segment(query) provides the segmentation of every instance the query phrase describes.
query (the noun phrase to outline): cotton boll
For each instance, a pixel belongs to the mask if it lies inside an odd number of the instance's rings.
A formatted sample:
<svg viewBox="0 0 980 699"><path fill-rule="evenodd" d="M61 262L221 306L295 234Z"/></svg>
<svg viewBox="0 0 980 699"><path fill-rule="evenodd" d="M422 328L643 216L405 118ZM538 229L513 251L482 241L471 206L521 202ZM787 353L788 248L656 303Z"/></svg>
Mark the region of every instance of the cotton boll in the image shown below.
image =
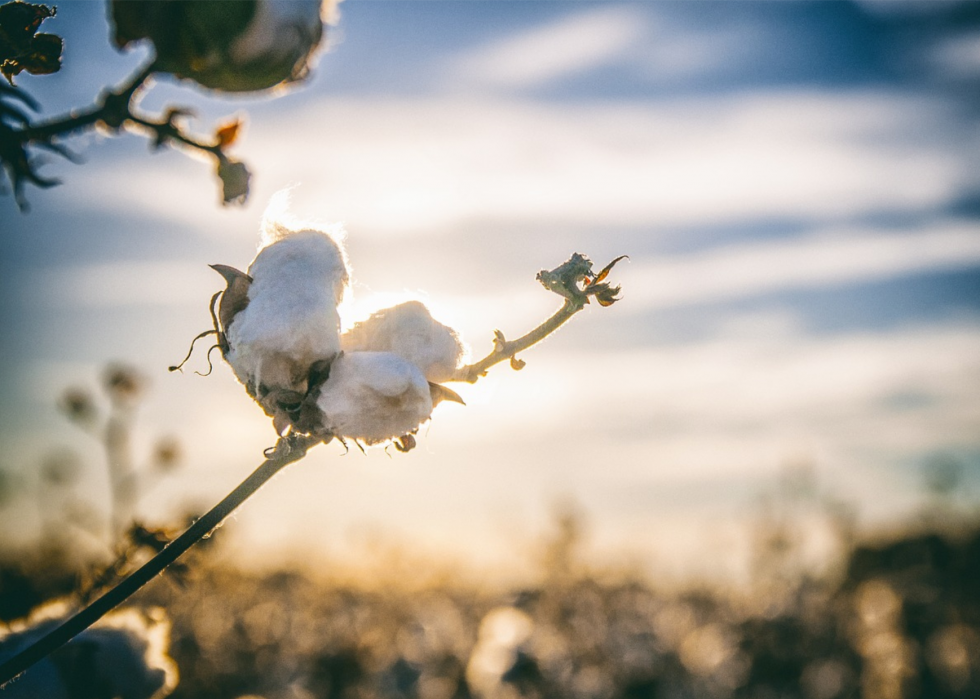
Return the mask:
<svg viewBox="0 0 980 699"><path fill-rule="evenodd" d="M284 417L278 414L278 404L297 403L306 394L309 375L315 365L329 363L340 351L340 320L337 306L342 300L350 277L343 250L335 239L326 232L310 229L295 231L275 222L267 222L263 237L269 242L258 254L247 270L252 280L247 289L247 304L233 316L225 332L228 349L225 357L239 379L269 414L278 418L277 431L285 427Z"/></svg>
<svg viewBox="0 0 980 699"><path fill-rule="evenodd" d="M111 613L68 643L34 665L0 692L4 699L95 697L134 699L161 699L171 693L177 682L177 667L168 654L169 636L169 623L160 609L145 613L131 609ZM62 617L30 622L27 627L0 638L0 660L6 660L45 635L61 623Z"/></svg>
<svg viewBox="0 0 980 699"><path fill-rule="evenodd" d="M418 301L410 301L376 312L365 320L356 324L341 336L341 347L345 352L361 351L392 352L414 364L420 369L428 381L440 383L451 379L463 354L463 346L455 330L435 320L425 305Z"/></svg>
<svg viewBox="0 0 980 699"><path fill-rule="evenodd" d="M304 79L310 71L316 50L320 46L325 32L324 21L334 22L337 14L335 0L226 0L222 2L134 2L126 0L111 0L110 9L114 41L120 48L148 38L154 45L158 68L182 78L190 79L207 88L230 92L247 92L265 90Z"/></svg>
<svg viewBox="0 0 980 699"><path fill-rule="evenodd" d="M367 444L376 444L411 433L430 417L433 406L429 383L416 365L391 352L351 352L340 355L331 365L329 378L322 386L316 404L323 415L322 426L338 437L359 440Z"/></svg>

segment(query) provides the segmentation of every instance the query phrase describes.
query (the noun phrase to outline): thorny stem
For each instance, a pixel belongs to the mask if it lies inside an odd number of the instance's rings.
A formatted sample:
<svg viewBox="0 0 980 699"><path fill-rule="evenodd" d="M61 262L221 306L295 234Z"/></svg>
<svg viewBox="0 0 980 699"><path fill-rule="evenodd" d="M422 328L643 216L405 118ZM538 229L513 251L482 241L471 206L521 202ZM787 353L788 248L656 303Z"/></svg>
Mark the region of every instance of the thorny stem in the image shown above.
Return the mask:
<svg viewBox="0 0 980 699"><path fill-rule="evenodd" d="M280 439L275 448L260 466L228 495L149 561L100 597L33 644L0 665L0 687L64 644L89 627L140 589L196 543L211 534L225 518L284 467L303 458L309 449L322 441L319 437L292 434Z"/></svg>

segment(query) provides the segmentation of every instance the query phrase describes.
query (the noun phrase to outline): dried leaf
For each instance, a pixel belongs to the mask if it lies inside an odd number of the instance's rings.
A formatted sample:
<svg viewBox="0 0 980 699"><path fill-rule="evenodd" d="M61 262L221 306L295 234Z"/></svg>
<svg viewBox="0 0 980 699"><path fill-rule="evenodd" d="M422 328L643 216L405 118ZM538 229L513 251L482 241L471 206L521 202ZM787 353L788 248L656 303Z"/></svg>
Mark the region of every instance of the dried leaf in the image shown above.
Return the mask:
<svg viewBox="0 0 980 699"><path fill-rule="evenodd" d="M235 143L239 135L243 123L242 120L236 117L234 120L225 123L219 126L215 133L215 137L218 147L222 149L228 148Z"/></svg>
<svg viewBox="0 0 980 699"><path fill-rule="evenodd" d="M599 284L597 289L594 295L598 303L603 307L607 307L620 300L619 293L622 287L618 286L612 287L606 284Z"/></svg>
<svg viewBox="0 0 980 699"><path fill-rule="evenodd" d="M417 444L415 437L411 434L407 434L394 440L395 447L400 452L405 453L415 448Z"/></svg>
<svg viewBox="0 0 980 699"><path fill-rule="evenodd" d="M518 371L522 370L526 365L526 361L519 359L515 356L510 357L510 365L513 370Z"/></svg>
<svg viewBox="0 0 980 699"><path fill-rule="evenodd" d="M613 260L601 270L591 283L594 284L601 282L606 278L614 266L620 261L624 259L629 259L627 255L621 255Z"/></svg>
<svg viewBox="0 0 980 699"><path fill-rule="evenodd" d="M235 203L242 204L247 200L249 192L250 171L243 163L221 157L218 162L217 175L221 179L223 188L223 204Z"/></svg>

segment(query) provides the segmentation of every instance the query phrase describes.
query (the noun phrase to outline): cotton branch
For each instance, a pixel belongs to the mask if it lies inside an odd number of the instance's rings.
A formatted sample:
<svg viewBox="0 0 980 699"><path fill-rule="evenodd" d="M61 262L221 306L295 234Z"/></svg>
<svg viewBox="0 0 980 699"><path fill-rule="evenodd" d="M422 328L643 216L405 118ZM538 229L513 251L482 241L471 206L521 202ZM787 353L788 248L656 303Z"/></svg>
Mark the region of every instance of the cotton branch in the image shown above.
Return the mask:
<svg viewBox="0 0 980 699"><path fill-rule="evenodd" d="M193 545L210 534L233 511L284 467L303 458L311 447L323 441L321 437L293 434L281 438L262 464L227 496L155 556L125 579L35 643L0 665L0 687L79 634L127 599L177 559Z"/></svg>
<svg viewBox="0 0 980 699"><path fill-rule="evenodd" d="M178 108L169 109L161 119L153 119L137 111L140 97L158 68L155 60L141 67L117 89L105 91L92 106L40 123L32 124L24 112L0 100L0 115L16 123L12 125L0 121L0 158L11 182L18 207L24 212L28 207L23 191L25 181L44 188L59 184L59 180L42 177L29 153L29 147L44 148L76 162L76 157L60 143L60 139L101 125L115 133L125 130L142 132L150 137L155 148L171 145L198 151L214 158L217 173L223 184L223 203L243 203L248 194L249 172L243 164L228 157L225 151L236 139L240 124L237 120L218 128L213 141L207 142L194 138L183 130L180 120L190 114L189 110ZM28 108L36 112L38 105L24 92L16 88L0 85L0 96L19 100Z"/></svg>
<svg viewBox="0 0 980 699"><path fill-rule="evenodd" d="M592 263L586 256L575 252L566 262L551 271L541 270L536 278L545 288L564 297L564 303L558 311L540 325L516 340L507 341L501 331L495 331L493 352L480 361L457 369L454 380L474 383L487 372L490 367L508 359L515 370L523 368L524 362L516 357L517 353L522 352L547 337L588 304L593 296L601 306L610 306L618 300L619 286L610 286L604 280L615 264L627 256L617 257L598 273L592 272Z"/></svg>
<svg viewBox="0 0 980 699"><path fill-rule="evenodd" d="M292 430L278 440L276 447L268 452L266 461L220 502L139 569L34 644L0 665L0 687L4 684L83 631L132 595L177 559L193 545L211 533L234 510L284 467L303 458L314 445L331 441L335 434L321 429L311 429L307 434L301 429L302 420L292 424ZM524 363L515 356L545 338L594 299L603 307L617 302L620 288L604 281L615 264L626 256L616 258L597 273L593 272L591 260L576 252L564 263L551 271L543 270L537 274L538 281L547 289L563 297L563 306L546 321L517 340L507 341L500 331L496 331L493 351L481 361L458 369L450 380L474 382L494 365L510 358L512 368L520 369ZM409 448L404 441L396 441L396 447L403 451ZM409 434L400 439L415 441ZM220 333L218 329L201 334Z"/></svg>

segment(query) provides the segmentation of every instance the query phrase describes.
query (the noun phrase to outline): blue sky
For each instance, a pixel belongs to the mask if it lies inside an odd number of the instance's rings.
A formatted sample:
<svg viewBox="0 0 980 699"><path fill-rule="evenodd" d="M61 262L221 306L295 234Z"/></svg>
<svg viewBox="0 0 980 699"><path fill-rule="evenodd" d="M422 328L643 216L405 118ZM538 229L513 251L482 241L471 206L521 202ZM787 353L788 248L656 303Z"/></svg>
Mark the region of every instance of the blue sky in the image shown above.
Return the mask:
<svg viewBox="0 0 980 699"><path fill-rule="evenodd" d="M220 208L207 164L170 151L150 154L140 137L87 136L72 142L86 164L50 163L44 170L65 180L60 188L28 191L33 210L22 216L9 197L0 198L0 312L2 465L28 483L45 452L80 441L54 412L56 398L67 385L93 385L104 362L117 359L138 365L154 382L142 416L144 448L160 431L177 433L187 446L184 473L145 496L144 511L160 518L187 500L208 505L243 477L275 435L223 366L207 379L165 372L208 321L207 302L220 283L207 263L246 266L254 253L262 210L272 193L290 185L296 215L345 223L355 283L349 319L405 294L422 297L482 355L494 327L515 336L545 317L556 305L532 278L579 250L601 263L626 252L632 260L616 269L625 300L609 309L591 309L529 354L520 375L500 367L476 387L461 387L469 406L440 408L414 453L389 459L380 451L345 456L329 445L280 478L237 518L239 538L289 553L315 541L324 557L357 548L365 530L439 554L497 562L542 526L555 499L571 498L588 513L595 549L698 570L728 565L757 501L789 463L811 462L821 487L854 504L868 526L906 518L921 504L922 465L939 454L952 455L964 467L963 500L980 498L980 8L970 2L399 2L348 0L310 82L277 99L217 97L162 79L143 101L149 111L172 103L194 105L202 133L221 116L246 113L247 129L235 152L256 172L251 202L241 209ZM55 76L19 78L50 114L90 102L101 86L120 82L145 55L112 50L102 2L64 2L46 28L66 37L65 69ZM103 492L95 449L87 448L92 498ZM25 505L7 514L26 524L36 517Z"/></svg>

